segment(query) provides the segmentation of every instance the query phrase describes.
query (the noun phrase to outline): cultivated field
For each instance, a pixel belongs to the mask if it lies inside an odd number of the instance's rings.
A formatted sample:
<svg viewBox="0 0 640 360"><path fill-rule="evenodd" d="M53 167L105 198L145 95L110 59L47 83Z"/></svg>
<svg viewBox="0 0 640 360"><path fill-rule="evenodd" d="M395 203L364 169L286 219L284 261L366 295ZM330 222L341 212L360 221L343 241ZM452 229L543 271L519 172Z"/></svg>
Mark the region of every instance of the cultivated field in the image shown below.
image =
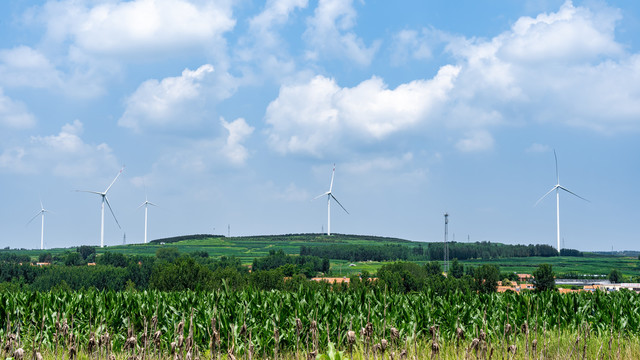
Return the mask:
<svg viewBox="0 0 640 360"><path fill-rule="evenodd" d="M640 313L640 296L632 292L560 294L554 292L544 293L467 294L455 293L437 297L430 293L394 294L364 290L335 290L289 292L244 290L232 291L224 289L214 292L100 292L96 291L47 293L25 292L0 293L1 334L6 357L11 357L20 348L25 359L36 351L48 358L106 358L110 353L119 357L190 359L201 358L279 358L296 359L331 353L333 346L347 357L359 359L394 358L489 359L634 359L639 355Z"/></svg>

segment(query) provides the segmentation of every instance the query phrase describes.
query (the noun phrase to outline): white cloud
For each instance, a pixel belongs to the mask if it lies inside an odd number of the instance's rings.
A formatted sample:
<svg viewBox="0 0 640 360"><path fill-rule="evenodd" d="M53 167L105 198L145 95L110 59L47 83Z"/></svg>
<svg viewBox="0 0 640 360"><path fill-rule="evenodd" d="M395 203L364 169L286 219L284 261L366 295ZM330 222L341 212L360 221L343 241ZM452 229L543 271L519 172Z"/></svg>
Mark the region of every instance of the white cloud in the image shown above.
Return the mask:
<svg viewBox="0 0 640 360"><path fill-rule="evenodd" d="M59 87L62 83L60 74L46 56L40 52L28 46L19 46L12 49L8 49L0 50L0 85L8 86L42 88Z"/></svg>
<svg viewBox="0 0 640 360"><path fill-rule="evenodd" d="M252 83L263 83L263 76L279 81L295 73L297 64L289 52L289 44L281 37L280 32L291 20L296 10L306 8L309 0L268 0L262 12L249 19L249 32L238 40L238 45L234 49L235 60L242 69L245 80Z"/></svg>
<svg viewBox="0 0 640 360"><path fill-rule="evenodd" d="M34 115L29 112L24 104L13 100L3 94L2 88L0 88L0 125L9 128L21 129L34 127L36 121Z"/></svg>
<svg viewBox="0 0 640 360"><path fill-rule="evenodd" d="M6 149L0 156L0 167L10 172L25 173L38 173L51 174L62 177L86 177L101 173L105 169L114 168L118 165L110 147L103 143L96 145L85 143L81 136L83 129L83 125L78 119L70 124L65 124L57 135L41 136L33 136L28 146Z"/></svg>
<svg viewBox="0 0 640 360"><path fill-rule="evenodd" d="M42 7L38 18L46 24L48 39L60 42L71 39L77 47L91 54L117 56L133 56L141 54L160 53L165 54L186 49L207 46L214 40L218 41L222 34L232 29L235 24L229 4L225 1L196 3L183 0L90 1L86 0L69 0L56 2L50 1Z"/></svg>
<svg viewBox="0 0 640 360"><path fill-rule="evenodd" d="M398 66L403 64L410 60L425 60L433 57L432 47L436 44L442 42L442 33L433 29L425 29L419 32L414 30L405 29L394 35L391 50L391 64Z"/></svg>
<svg viewBox="0 0 640 360"><path fill-rule="evenodd" d="M303 36L309 43L311 47L307 55L311 59L315 60L325 56L341 58L344 57L361 65L369 65L380 46L380 41L375 41L369 48L352 30L356 22L356 11L353 7L353 0L320 0L312 18L308 19L308 26Z"/></svg>
<svg viewBox="0 0 640 360"><path fill-rule="evenodd" d="M221 118L221 122L223 126L229 133L225 145L222 149L222 152L232 164L240 165L244 164L249 155L248 150L241 143L252 134L254 130L254 128L248 125L244 119L240 118L230 122L228 122Z"/></svg>
<svg viewBox="0 0 640 360"><path fill-rule="evenodd" d="M532 17L522 17L507 31L489 40L456 38L449 42L447 49L459 59L460 73L451 94L453 105L448 114L450 123L463 130L481 128L485 130L498 124L521 124L532 120L588 128L605 133L640 130L640 54L626 54L623 46L615 41L615 26L620 17L619 11L603 7L596 10L575 6L568 0L557 12Z"/></svg>
<svg viewBox="0 0 640 360"><path fill-rule="evenodd" d="M494 140L491 134L487 131L480 130L467 133L465 137L456 143L456 147L459 151L464 152L470 152L485 151L493 148L494 144Z"/></svg>
<svg viewBox="0 0 640 360"><path fill-rule="evenodd" d="M346 142L357 141L361 142L380 141L395 133L414 128L421 124L430 122L441 105L447 101L448 94L460 69L452 66L444 66L432 80L418 80L389 89L381 79L374 77L359 84L352 88L340 88L333 79L317 76L305 84L282 86L278 98L269 104L266 114L266 122L272 127L267 130L270 144L274 149L282 153L301 153L318 157L322 157L325 153L335 152L344 147Z"/></svg>
<svg viewBox="0 0 640 360"><path fill-rule="evenodd" d="M228 133L223 136L198 139L177 140L172 146L167 147L167 151L154 165L154 172L161 173L211 174L244 165L250 154L244 143L253 132L254 128L247 124L245 120L241 118L228 122L221 118L220 125Z"/></svg>
<svg viewBox="0 0 640 360"><path fill-rule="evenodd" d="M127 98L125 112L118 122L119 125L138 131L146 127L166 127L170 128L183 127L199 123L204 115L202 109L205 99L209 93L206 87L211 85L212 80L213 66L206 64L195 70L185 69L180 77L168 77L159 81L154 79L145 81L132 95Z"/></svg>

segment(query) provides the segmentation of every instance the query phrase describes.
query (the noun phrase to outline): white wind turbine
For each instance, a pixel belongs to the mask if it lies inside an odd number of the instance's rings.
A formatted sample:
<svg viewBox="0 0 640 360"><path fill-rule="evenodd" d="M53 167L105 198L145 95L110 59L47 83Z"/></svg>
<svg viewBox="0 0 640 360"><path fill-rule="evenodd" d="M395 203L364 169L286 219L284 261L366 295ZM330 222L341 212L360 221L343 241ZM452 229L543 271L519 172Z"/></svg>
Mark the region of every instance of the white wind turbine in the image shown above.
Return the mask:
<svg viewBox="0 0 640 360"><path fill-rule="evenodd" d="M41 210L28 221L27 225L28 225L39 216L41 216L41 245L40 249L43 250L44 248L44 217L46 212L51 212L43 207L42 201L40 201L41 206Z"/></svg>
<svg viewBox="0 0 640 360"><path fill-rule="evenodd" d="M108 192L118 178L122 173L124 169L124 166L104 192L89 191L83 190L75 190L81 192L85 192L100 195L102 199L101 204L101 232L100 247L104 247L104 209L105 201L110 211L119 228L122 229L112 209L107 197Z"/></svg>
<svg viewBox="0 0 640 360"><path fill-rule="evenodd" d="M327 197L328 205L328 220L327 235L330 235L330 213L331 215L330 209L331 199L335 200L338 205L348 214L349 214L347 210L342 205L333 194L332 191L333 182L335 173L335 163L334 165L331 179L330 188L328 191L320 195L319 195L312 200L314 200L326 195Z"/></svg>
<svg viewBox="0 0 640 360"><path fill-rule="evenodd" d="M146 245L147 241L148 217L148 205L157 206L157 205L149 201L147 197L146 190L145 191L145 202L144 202L137 208L144 206L145 210L145 221L144 238L144 242Z"/></svg>
<svg viewBox="0 0 640 360"><path fill-rule="evenodd" d="M536 205L543 199L554 191L556 192L556 196L557 226L557 249L560 253L560 221L559 198L559 191L563 190L585 201L589 202L590 201L580 196L564 187L560 185L559 178L558 165L557 156L555 150L554 151L555 162L556 168L556 172L557 184L549 191L538 200L534 206Z"/></svg>

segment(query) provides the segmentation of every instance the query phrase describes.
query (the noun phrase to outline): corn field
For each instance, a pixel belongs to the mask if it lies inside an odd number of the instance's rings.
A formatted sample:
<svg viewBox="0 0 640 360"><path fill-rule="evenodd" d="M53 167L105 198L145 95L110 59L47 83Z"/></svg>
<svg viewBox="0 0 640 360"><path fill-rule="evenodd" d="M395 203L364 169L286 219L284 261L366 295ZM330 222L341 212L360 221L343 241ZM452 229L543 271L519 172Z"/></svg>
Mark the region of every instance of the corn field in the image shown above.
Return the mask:
<svg viewBox="0 0 640 360"><path fill-rule="evenodd" d="M31 292L25 291L0 293L0 333L5 357L23 358L98 359L102 358L243 359L259 358L308 359L323 354L324 358L381 359L390 358L495 359L527 359L531 358L584 359L606 358L617 359L640 358L640 295L630 292L561 294L554 292L541 293L467 294L457 292L442 296L425 293L400 294L374 290L314 291L301 288L296 292L244 290L235 292L224 288L214 292L105 291L57 292Z"/></svg>

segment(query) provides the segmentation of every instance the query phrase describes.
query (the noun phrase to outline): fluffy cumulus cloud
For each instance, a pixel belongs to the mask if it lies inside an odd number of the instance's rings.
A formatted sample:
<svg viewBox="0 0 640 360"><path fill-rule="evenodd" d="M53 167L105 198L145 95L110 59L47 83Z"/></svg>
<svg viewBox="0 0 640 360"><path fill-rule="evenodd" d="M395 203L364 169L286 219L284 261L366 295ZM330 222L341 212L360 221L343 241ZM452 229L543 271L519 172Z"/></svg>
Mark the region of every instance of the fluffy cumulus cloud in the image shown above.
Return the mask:
<svg viewBox="0 0 640 360"><path fill-rule="evenodd" d="M0 50L0 85L7 87L56 88L60 86L62 82L60 73L45 55L37 50L27 46L20 46L10 49L4 49Z"/></svg>
<svg viewBox="0 0 640 360"><path fill-rule="evenodd" d="M192 2L184 0L148 0L118 1L102 0L98 1L80 0L69 0L65 1L49 1L40 10L38 18L46 25L48 38L55 41L71 40L75 46L88 53L101 55L128 56L144 53L165 53L208 45L212 41L220 38L223 33L232 29L235 25L230 6L227 1L211 2Z"/></svg>
<svg viewBox="0 0 640 360"><path fill-rule="evenodd" d="M452 88L459 69L453 66L444 66L433 79L412 81L390 90L380 78L374 77L351 88L341 88L334 80L318 75L306 83L282 86L278 98L269 104L266 114L266 121L270 126L268 131L270 146L282 153L299 153L320 157L338 146L344 138L366 142L383 140L393 134L409 130L432 120L439 109L447 100L449 92Z"/></svg>
<svg viewBox="0 0 640 360"><path fill-rule="evenodd" d="M106 168L114 168L118 166L117 162L110 147L103 143L95 145L86 143L81 137L83 130L83 123L76 119L73 123L65 124L58 134L46 136L33 136L28 146L6 149L0 156L0 167L9 172L26 173L38 173L51 174L63 177L82 177L95 175Z"/></svg>
<svg viewBox="0 0 640 360"><path fill-rule="evenodd" d="M123 115L117 123L121 126L137 130L148 127L166 127L170 128L183 127L195 124L201 121L204 115L202 108L209 92L213 78L214 67L207 64L195 70L185 69L180 76L166 78L159 81L154 79L143 82L134 93L126 99L126 108Z"/></svg>
<svg viewBox="0 0 640 360"><path fill-rule="evenodd" d="M357 36L353 29L356 23L356 11L353 6L353 0L320 0L312 18L308 19L308 27L303 36L310 46L307 57L314 60L322 57L345 58L361 65L369 65L380 46L380 42L376 41L368 47L362 39Z"/></svg>
<svg viewBox="0 0 640 360"><path fill-rule="evenodd" d="M245 162L249 155L247 148L242 143L253 133L254 128L248 125L244 119L240 118L228 123L225 119L221 119L222 126L228 131L228 136L225 144L221 151L232 164L241 165Z"/></svg>
<svg viewBox="0 0 640 360"><path fill-rule="evenodd" d="M25 105L8 97L3 94L2 88L0 88L0 127L19 129L29 128L35 125L36 121L34 115L28 111Z"/></svg>
<svg viewBox="0 0 640 360"><path fill-rule="evenodd" d="M545 122L590 128L599 132L610 133L640 129L640 55L626 53L623 46L615 41L615 26L620 17L619 11L603 7L596 10L575 6L568 0L557 12L541 14L535 17L523 17L516 21L510 30L488 40L458 38L449 42L447 49L458 59L461 70L452 96L455 100L448 114L451 122L466 131L471 131L458 144L459 149L472 149L477 147L468 145L488 142L480 140L477 130L509 122L518 124L524 121Z"/></svg>

